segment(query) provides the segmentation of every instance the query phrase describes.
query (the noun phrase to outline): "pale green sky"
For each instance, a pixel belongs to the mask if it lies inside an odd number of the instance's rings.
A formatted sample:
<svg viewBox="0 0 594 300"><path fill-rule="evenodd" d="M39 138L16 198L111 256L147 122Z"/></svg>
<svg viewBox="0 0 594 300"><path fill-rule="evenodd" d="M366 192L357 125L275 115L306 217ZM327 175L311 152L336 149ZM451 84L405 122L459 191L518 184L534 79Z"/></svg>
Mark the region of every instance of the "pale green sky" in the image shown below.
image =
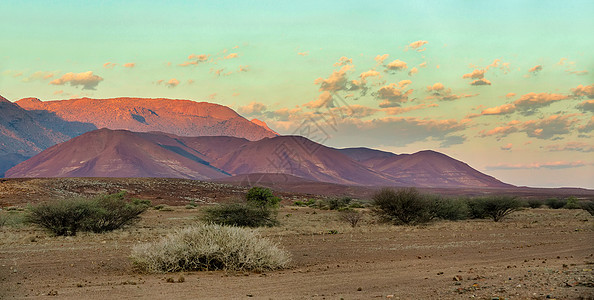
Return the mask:
<svg viewBox="0 0 594 300"><path fill-rule="evenodd" d="M305 1L280 3L276 1L55 1L5 1L0 2L2 40L0 44L0 95L14 101L28 96L45 100L87 97L102 98L126 96L179 98L213 102L229 106L248 118L260 118L281 134L292 134L305 122L305 126L316 123L326 129L324 144L338 147L365 146L404 154L432 148L464 161L480 170L511 184L549 187L574 186L594 188L594 107L594 41L592 37L594 1ZM336 121L330 126L320 121L322 117ZM388 53L384 61L375 58ZM323 140L312 134L311 139Z"/></svg>

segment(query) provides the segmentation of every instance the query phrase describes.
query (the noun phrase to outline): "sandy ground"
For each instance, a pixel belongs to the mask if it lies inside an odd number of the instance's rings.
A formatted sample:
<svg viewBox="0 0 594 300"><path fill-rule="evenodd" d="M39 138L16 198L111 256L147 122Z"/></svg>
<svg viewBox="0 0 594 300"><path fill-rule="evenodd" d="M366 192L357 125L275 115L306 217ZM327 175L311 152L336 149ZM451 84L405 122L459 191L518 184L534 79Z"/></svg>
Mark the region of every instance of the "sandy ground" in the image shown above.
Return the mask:
<svg viewBox="0 0 594 300"><path fill-rule="evenodd" d="M594 299L594 217L581 210L528 209L515 213L500 223L485 220L441 221L422 226L395 226L376 224L370 216L356 229L339 220L337 212L288 206L279 211L280 227L259 229L262 235L275 241L291 253L293 261L290 269L265 273L195 272L150 275L135 273L129 259L131 248L137 243L156 240L175 229L196 223L199 210L177 207L170 211L148 210L137 225L106 234L80 234L74 237L53 237L41 230L25 226L0 228L0 299L36 298L45 299L245 299L359 299L382 298L405 299L497 299Z"/></svg>

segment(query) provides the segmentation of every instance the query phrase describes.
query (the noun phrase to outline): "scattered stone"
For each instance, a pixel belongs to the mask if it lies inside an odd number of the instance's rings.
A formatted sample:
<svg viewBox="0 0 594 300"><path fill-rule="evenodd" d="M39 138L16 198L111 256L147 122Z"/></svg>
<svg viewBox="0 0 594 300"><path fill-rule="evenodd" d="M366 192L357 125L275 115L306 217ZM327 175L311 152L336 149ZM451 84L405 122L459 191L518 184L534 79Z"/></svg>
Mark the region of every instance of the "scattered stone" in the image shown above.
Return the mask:
<svg viewBox="0 0 594 300"><path fill-rule="evenodd" d="M462 281L463 279L463 277L459 275L457 275L453 277L453 280L456 281Z"/></svg>

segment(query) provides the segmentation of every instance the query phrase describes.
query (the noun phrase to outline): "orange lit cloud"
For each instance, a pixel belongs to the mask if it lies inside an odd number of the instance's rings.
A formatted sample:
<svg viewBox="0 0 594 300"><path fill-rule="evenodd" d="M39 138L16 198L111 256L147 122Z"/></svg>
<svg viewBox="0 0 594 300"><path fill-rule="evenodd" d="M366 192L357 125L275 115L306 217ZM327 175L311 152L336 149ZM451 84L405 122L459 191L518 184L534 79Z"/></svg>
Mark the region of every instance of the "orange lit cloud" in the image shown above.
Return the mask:
<svg viewBox="0 0 594 300"><path fill-rule="evenodd" d="M25 78L23 78L22 82L30 82L36 80L46 80L50 79L56 75L52 72L38 71L36 71L29 76Z"/></svg>
<svg viewBox="0 0 594 300"><path fill-rule="evenodd" d="M587 112L594 113L594 100L586 100L577 105L576 107L580 110L586 113Z"/></svg>
<svg viewBox="0 0 594 300"><path fill-rule="evenodd" d="M352 59L344 56L343 56L339 59L340 60L333 65L336 66L344 66L350 64L352 64Z"/></svg>
<svg viewBox="0 0 594 300"><path fill-rule="evenodd" d="M570 98L568 96L559 94L541 93L529 93L522 96L514 102L515 107L524 115L530 115L536 112L540 108L547 106L554 102Z"/></svg>
<svg viewBox="0 0 594 300"><path fill-rule="evenodd" d="M408 47L413 49L417 51L417 52L421 52L427 49L425 48L419 48L426 44L428 44L428 42L423 40L418 40L420 41L416 41L409 44Z"/></svg>
<svg viewBox="0 0 594 300"><path fill-rule="evenodd" d="M513 113L516 109L515 105L513 104L507 104L499 106L485 109L480 113L483 115L500 115Z"/></svg>
<svg viewBox="0 0 594 300"><path fill-rule="evenodd" d="M427 86L427 90L431 95L426 98L429 99L436 99L446 101L456 100L462 98L466 98L471 97L477 95L469 95L465 94L463 95L459 95L453 94L452 90L449 88L445 88L445 86L441 83L437 82L431 86Z"/></svg>
<svg viewBox="0 0 594 300"><path fill-rule="evenodd" d="M537 65L533 67L528 70L528 72L533 74L535 75L539 73L543 69L542 65Z"/></svg>
<svg viewBox="0 0 594 300"><path fill-rule="evenodd" d="M509 92L511 93L506 94L506 98L510 98L516 96L516 93Z"/></svg>
<svg viewBox="0 0 594 300"><path fill-rule="evenodd" d="M406 63L400 60L397 59L387 64L386 67L388 70L392 70L397 71L407 69L408 67Z"/></svg>
<svg viewBox="0 0 594 300"><path fill-rule="evenodd" d="M332 96L330 92L329 91L325 91L317 98L319 99L304 104L304 106L309 108L312 109L316 109L324 107L334 107L334 101Z"/></svg>
<svg viewBox="0 0 594 300"><path fill-rule="evenodd" d="M72 73L72 72L64 74L61 78L56 79L50 82L50 84L57 85L63 85L67 83L74 87L78 86L82 86L82 89L95 90L99 82L103 81L103 78L97 75L94 75L92 71L86 71L88 72L76 73Z"/></svg>
<svg viewBox="0 0 594 300"><path fill-rule="evenodd" d="M408 74L410 76L414 75L418 73L418 68L414 67L412 68L411 69Z"/></svg>
<svg viewBox="0 0 594 300"><path fill-rule="evenodd" d="M522 124L522 130L530 137L534 137L540 139L548 139L553 137L556 135L561 135L565 134L570 133L571 126L579 122L578 119L574 118L575 115L553 115L547 118L542 119L538 120L533 120L527 121Z"/></svg>
<svg viewBox="0 0 594 300"><path fill-rule="evenodd" d="M363 80L370 77L376 77L380 76L380 73L374 70L371 70L364 72L360 74L360 78Z"/></svg>
<svg viewBox="0 0 594 300"><path fill-rule="evenodd" d="M237 111L241 114L244 115L257 115L261 114L265 111L267 110L267 106L265 104L258 102L252 102L248 104L249 105L239 107Z"/></svg>
<svg viewBox="0 0 594 300"><path fill-rule="evenodd" d="M485 78L484 77L486 70L484 69L476 69L472 71L474 72L468 73L463 75L462 78L479 79Z"/></svg>
<svg viewBox="0 0 594 300"><path fill-rule="evenodd" d="M333 92L346 89L347 78L346 72L352 69L354 67L351 65L344 65L339 71L335 71L326 79L320 77L313 82L316 84L320 85L319 91L326 91Z"/></svg>
<svg viewBox="0 0 594 300"><path fill-rule="evenodd" d="M200 63L206 62L210 56L211 55L203 54L195 55L197 54L192 54L188 56L188 61L185 62L181 64L178 65L181 66L186 66L197 65Z"/></svg>
<svg viewBox="0 0 594 300"><path fill-rule="evenodd" d="M594 116L592 116L589 120L587 124L579 126L578 129L579 132L584 133L588 133L592 131L594 131Z"/></svg>
<svg viewBox="0 0 594 300"><path fill-rule="evenodd" d="M594 84L590 84L592 85L582 86L584 85L579 85L575 88L571 89L571 91L575 97L586 97L590 99L594 99Z"/></svg>
<svg viewBox="0 0 594 300"><path fill-rule="evenodd" d="M381 55L378 55L374 58L375 60L378 64L382 64L389 56L389 54L385 54Z"/></svg>
<svg viewBox="0 0 594 300"><path fill-rule="evenodd" d="M400 86L395 83L390 84L382 87L374 94L376 98L383 101L378 105L383 108L390 107L395 107L400 106L400 103L408 102L408 97L413 91L412 89L406 90L407 91L402 90Z"/></svg>
<svg viewBox="0 0 594 300"><path fill-rule="evenodd" d="M107 69L111 69L115 67L117 65L114 63L108 62L104 64L103 67Z"/></svg>
<svg viewBox="0 0 594 300"><path fill-rule="evenodd" d="M488 80L484 78L482 79L478 79L471 82L470 84L476 86L487 85L491 85L491 82Z"/></svg>
<svg viewBox="0 0 594 300"><path fill-rule="evenodd" d="M125 63L123 66L127 68L134 68L136 64L134 63Z"/></svg>
<svg viewBox="0 0 594 300"><path fill-rule="evenodd" d="M507 124L509 125L496 127L490 130L483 130L479 132L479 136L483 137L494 136L498 136L499 138L504 137L510 134L518 131L518 128L514 125L515 122L511 122Z"/></svg>
<svg viewBox="0 0 594 300"><path fill-rule="evenodd" d="M230 59L238 57L238 54L236 53L230 53L230 54L224 57L224 59Z"/></svg>
<svg viewBox="0 0 594 300"><path fill-rule="evenodd" d="M306 52L298 52L297 54L301 56L306 56L310 53Z"/></svg>

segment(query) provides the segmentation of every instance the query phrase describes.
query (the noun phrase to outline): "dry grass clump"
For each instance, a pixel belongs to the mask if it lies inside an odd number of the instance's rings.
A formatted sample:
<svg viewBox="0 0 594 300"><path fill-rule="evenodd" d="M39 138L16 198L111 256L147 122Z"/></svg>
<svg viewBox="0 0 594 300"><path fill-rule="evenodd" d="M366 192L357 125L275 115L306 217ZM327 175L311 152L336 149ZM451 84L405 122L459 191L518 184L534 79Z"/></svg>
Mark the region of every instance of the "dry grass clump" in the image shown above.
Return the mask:
<svg viewBox="0 0 594 300"><path fill-rule="evenodd" d="M287 266L290 260L289 254L274 243L257 235L254 231L242 228L212 224L204 225L205 224L182 229L159 241L152 243L141 244L133 248L131 259L136 268L142 272L155 273L204 270L260 271L281 269Z"/></svg>

